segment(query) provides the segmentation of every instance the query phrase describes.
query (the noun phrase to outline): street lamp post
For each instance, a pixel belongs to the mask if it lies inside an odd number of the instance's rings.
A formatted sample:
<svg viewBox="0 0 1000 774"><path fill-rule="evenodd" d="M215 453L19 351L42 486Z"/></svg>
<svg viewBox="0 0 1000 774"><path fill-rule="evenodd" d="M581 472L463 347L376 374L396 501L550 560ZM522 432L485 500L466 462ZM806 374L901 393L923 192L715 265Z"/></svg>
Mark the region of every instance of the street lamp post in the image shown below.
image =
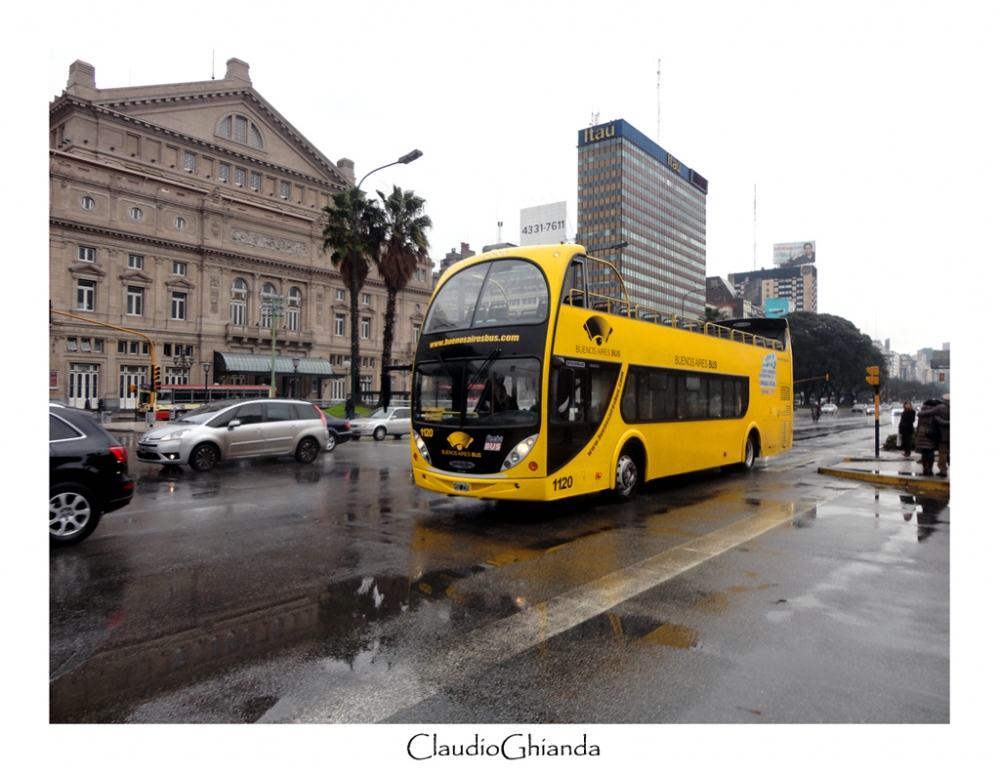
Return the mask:
<svg viewBox="0 0 1000 774"><path fill-rule="evenodd" d="M205 385L207 390L209 382L209 372L211 368L212 364L209 362L202 363L202 367L205 373Z"/></svg>
<svg viewBox="0 0 1000 774"><path fill-rule="evenodd" d="M173 356L174 365L184 370L184 382L185 384L189 382L189 378L188 376L190 369L193 364L193 359L182 351L181 354Z"/></svg>
<svg viewBox="0 0 1000 774"><path fill-rule="evenodd" d="M685 294L682 298L681 317L684 318L685 314L685 307L686 299L692 294L700 291L700 288L695 288Z"/></svg>
<svg viewBox="0 0 1000 774"><path fill-rule="evenodd" d="M300 360L297 356L292 358L293 372L293 377L292 388L293 394L291 397L297 398L297 374Z"/></svg>
<svg viewBox="0 0 1000 774"><path fill-rule="evenodd" d="M359 382L358 365L359 360L358 319L358 290L357 279L358 257L358 247L357 240L360 235L360 212L355 210L356 241L352 259L353 264L351 308L352 320L351 362L351 396L356 406L359 399ZM408 164L421 157L423 153L417 148L396 160L388 164L375 168L362 177L355 189L360 192L364 181L373 173L397 164Z"/></svg>

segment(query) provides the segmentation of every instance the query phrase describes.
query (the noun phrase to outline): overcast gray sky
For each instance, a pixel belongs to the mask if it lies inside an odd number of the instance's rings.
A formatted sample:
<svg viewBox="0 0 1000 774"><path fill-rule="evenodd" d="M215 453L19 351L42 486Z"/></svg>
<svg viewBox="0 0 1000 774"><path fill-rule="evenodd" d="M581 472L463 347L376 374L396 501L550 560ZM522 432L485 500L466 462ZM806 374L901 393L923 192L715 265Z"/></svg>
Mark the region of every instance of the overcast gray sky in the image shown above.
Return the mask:
<svg viewBox="0 0 1000 774"><path fill-rule="evenodd" d="M845 316L866 333L906 353L952 341L956 316L919 313L921 280L936 267L966 267L979 250L968 221L986 215L985 198L969 195L977 186L992 124L983 96L996 93L995 57L985 36L986 4L955 4L939 14L905 3L648 3L623 0L612 3L511 2L482 12L464 3L390 3L306 5L278 20L251 15L238 24L197 4L179 3L175 13L78 20L95 34L66 35L49 49L47 99L64 89L69 65L78 58L95 65L98 88L222 78L230 56L248 61L254 87L331 159L352 158L359 176L417 147L426 154L418 162L377 172L365 184L370 193L397 184L424 196L432 220L431 253L436 261L465 241L475 250L501 239L517 243L521 208L566 200L572 237L576 227L576 134L599 112L600 122L623 118L709 180L707 275L771 267L773 243L809 240L816 242L820 311ZM945 277L937 277L935 295L943 299Z"/></svg>

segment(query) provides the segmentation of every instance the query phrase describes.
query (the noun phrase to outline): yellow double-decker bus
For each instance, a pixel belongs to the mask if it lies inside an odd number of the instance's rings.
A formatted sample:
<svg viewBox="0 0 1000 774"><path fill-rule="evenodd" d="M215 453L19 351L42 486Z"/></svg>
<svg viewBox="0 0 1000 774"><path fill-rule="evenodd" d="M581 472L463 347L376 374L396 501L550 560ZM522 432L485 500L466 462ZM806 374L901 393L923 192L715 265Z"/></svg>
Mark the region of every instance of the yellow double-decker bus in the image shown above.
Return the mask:
<svg viewBox="0 0 1000 774"><path fill-rule="evenodd" d="M758 458L780 453L792 446L792 359L787 321L780 317L727 320L725 325L684 318L630 303L622 278L612 264L589 255L577 244L508 248L464 260L443 274L425 317L417 345L412 374L412 465L416 485L434 492L483 498L540 501L608 490L622 501L630 499L642 481L725 465L751 470Z"/></svg>

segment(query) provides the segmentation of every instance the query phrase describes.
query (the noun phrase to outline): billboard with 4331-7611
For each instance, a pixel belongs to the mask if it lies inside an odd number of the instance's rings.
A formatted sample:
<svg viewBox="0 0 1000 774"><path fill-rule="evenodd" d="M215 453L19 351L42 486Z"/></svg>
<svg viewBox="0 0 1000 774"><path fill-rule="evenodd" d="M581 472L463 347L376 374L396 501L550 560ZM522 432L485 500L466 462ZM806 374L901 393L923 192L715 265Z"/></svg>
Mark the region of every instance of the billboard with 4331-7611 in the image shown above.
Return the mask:
<svg viewBox="0 0 1000 774"><path fill-rule="evenodd" d="M561 243L566 241L566 201L528 208L520 210L520 246Z"/></svg>
<svg viewBox="0 0 1000 774"><path fill-rule="evenodd" d="M774 252L774 265L779 267L788 266L795 266L816 263L816 244L814 240L805 242L779 243L773 244Z"/></svg>

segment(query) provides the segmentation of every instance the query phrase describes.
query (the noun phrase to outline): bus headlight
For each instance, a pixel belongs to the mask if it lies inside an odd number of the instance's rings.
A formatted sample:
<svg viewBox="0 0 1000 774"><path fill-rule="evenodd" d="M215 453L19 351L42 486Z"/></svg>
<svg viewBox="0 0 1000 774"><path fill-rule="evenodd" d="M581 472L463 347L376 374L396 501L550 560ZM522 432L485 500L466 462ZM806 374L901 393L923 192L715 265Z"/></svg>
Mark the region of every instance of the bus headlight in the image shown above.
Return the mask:
<svg viewBox="0 0 1000 774"><path fill-rule="evenodd" d="M412 435L414 439L415 446L420 454L427 463L431 464L431 459L425 443L419 435L414 431Z"/></svg>
<svg viewBox="0 0 1000 774"><path fill-rule="evenodd" d="M516 465L524 459L533 447L537 440L539 434L534 434L518 443L510 452L501 467L505 470L509 469Z"/></svg>

